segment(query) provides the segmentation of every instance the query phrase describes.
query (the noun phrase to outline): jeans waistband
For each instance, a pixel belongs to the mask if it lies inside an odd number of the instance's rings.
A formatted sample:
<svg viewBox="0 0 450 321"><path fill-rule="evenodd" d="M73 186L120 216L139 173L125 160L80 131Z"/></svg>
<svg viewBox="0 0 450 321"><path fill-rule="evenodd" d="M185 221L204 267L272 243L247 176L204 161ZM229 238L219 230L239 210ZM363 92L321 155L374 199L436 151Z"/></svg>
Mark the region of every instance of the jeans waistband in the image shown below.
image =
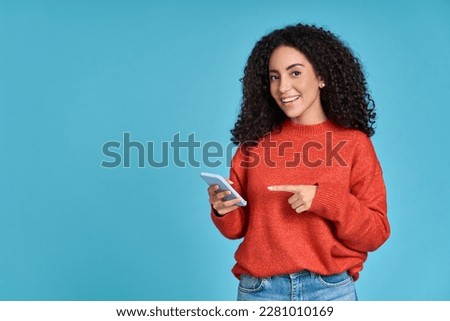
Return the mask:
<svg viewBox="0 0 450 321"><path fill-rule="evenodd" d="M277 277L286 278L290 279L303 276L310 276L312 277L320 275L320 274L315 273L308 270L301 270L301 271L293 273L287 274L276 275L272 277ZM338 275L343 273L347 273L345 270L344 272L332 274L334 275Z"/></svg>

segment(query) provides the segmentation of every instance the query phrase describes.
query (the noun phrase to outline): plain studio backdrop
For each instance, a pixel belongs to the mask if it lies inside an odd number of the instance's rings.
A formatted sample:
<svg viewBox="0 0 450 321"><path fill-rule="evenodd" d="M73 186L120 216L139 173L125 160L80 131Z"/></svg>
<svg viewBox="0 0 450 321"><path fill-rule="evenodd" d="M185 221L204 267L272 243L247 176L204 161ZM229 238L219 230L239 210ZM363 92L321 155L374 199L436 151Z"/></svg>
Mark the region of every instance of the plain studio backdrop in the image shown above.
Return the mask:
<svg viewBox="0 0 450 321"><path fill-rule="evenodd" d="M230 271L234 263L233 255L239 242L223 238L211 223L205 184L198 175L204 170L228 176L229 155L233 150L229 140L241 99L241 79L246 60L256 41L273 29L301 21L326 27L346 41L363 63L378 113L377 130L373 141L383 168L388 192L388 213L392 228L391 238L378 250L370 255L356 285L360 300L450 300L449 195L450 191L449 132L450 2L445 0L403 1L143 1L9 1L0 1L0 300L236 300L237 281Z"/></svg>

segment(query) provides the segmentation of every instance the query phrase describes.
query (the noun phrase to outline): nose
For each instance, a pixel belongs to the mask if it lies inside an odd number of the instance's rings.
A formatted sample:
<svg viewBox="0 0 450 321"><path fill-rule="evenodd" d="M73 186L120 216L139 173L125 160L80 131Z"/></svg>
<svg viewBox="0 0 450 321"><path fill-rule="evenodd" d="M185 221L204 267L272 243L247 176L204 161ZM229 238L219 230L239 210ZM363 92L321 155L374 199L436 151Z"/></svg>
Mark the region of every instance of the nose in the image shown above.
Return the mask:
<svg viewBox="0 0 450 321"><path fill-rule="evenodd" d="M280 93L284 93L288 91L292 88L291 84L288 78L284 77L280 77L279 87L278 89Z"/></svg>

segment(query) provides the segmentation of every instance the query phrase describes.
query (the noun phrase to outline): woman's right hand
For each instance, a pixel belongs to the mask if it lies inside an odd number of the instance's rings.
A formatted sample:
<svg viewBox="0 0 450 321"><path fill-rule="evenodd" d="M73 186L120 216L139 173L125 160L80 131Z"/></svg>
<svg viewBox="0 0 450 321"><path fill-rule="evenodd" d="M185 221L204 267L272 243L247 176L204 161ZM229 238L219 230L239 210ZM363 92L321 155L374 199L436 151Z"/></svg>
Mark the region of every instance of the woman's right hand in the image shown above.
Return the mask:
<svg viewBox="0 0 450 321"><path fill-rule="evenodd" d="M231 195L231 191L223 191L219 192L219 185L212 185L208 187L209 201L213 208L218 215L222 216L240 207L236 204L242 201L238 198L227 201L224 199L226 196ZM233 184L231 180L226 180L231 184Z"/></svg>

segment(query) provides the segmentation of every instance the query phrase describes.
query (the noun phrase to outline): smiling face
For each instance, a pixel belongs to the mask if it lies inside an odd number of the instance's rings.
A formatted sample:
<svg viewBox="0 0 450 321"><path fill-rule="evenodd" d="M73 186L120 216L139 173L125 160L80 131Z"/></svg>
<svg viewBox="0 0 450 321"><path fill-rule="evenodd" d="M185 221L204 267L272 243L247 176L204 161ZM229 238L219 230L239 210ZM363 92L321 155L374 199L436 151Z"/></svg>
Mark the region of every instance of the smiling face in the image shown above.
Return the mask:
<svg viewBox="0 0 450 321"><path fill-rule="evenodd" d="M269 64L270 91L272 96L284 113L294 122L300 124L317 124L327 120L320 101L320 89L325 85L321 79L317 76L313 67L306 57L298 50L294 48L286 46L280 46L274 50L270 58Z"/></svg>

